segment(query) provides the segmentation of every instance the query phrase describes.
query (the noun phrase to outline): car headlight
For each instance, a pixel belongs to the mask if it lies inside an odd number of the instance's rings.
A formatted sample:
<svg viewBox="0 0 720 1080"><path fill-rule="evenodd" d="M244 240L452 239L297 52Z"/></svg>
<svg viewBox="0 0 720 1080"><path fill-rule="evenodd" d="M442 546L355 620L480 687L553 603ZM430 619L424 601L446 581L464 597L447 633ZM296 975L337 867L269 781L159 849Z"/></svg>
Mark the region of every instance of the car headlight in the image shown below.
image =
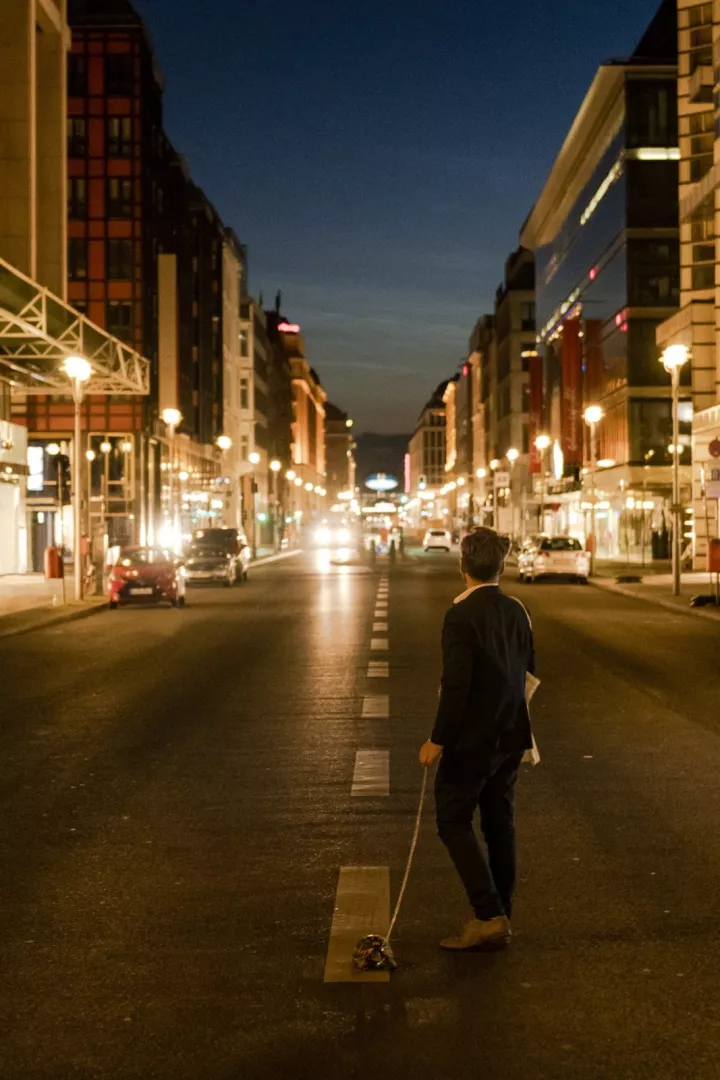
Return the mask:
<svg viewBox="0 0 720 1080"><path fill-rule="evenodd" d="M331 538L331 532L329 528L325 527L319 527L316 531L315 536L316 542L322 544L326 544L330 542Z"/></svg>
<svg viewBox="0 0 720 1080"><path fill-rule="evenodd" d="M344 544L348 543L350 540L350 531L346 528L342 528L337 531L337 539L339 543Z"/></svg>

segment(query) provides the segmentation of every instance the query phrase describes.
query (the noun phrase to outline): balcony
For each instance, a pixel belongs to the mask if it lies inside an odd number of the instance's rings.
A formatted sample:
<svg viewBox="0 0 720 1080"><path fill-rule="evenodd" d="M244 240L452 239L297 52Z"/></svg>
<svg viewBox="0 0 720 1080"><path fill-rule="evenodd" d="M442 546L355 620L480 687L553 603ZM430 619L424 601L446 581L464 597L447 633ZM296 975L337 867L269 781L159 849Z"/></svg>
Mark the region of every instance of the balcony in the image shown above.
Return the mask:
<svg viewBox="0 0 720 1080"><path fill-rule="evenodd" d="M711 64L699 64L690 76L688 88L690 102L695 104L712 103L713 87L713 72Z"/></svg>

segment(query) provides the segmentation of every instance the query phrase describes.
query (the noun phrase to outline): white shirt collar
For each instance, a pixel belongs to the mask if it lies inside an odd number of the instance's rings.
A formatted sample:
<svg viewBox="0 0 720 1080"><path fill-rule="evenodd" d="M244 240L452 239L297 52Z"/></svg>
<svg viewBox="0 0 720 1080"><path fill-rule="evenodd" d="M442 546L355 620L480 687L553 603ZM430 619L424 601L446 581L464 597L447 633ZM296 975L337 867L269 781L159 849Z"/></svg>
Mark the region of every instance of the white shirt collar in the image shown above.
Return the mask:
<svg viewBox="0 0 720 1080"><path fill-rule="evenodd" d="M454 599L453 603L457 604L463 601L467 598L474 592L479 589L489 587L499 587L499 582L487 582L485 583L480 583L470 587Z"/></svg>

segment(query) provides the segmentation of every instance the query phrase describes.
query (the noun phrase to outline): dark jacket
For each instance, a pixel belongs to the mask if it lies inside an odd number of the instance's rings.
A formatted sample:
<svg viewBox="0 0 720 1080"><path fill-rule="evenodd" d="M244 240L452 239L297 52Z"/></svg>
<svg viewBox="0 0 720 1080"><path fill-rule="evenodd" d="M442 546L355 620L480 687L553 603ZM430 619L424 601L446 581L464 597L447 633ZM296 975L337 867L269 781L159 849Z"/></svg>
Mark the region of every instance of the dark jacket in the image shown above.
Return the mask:
<svg viewBox="0 0 720 1080"><path fill-rule="evenodd" d="M499 586L485 586L475 590L455 604L446 614L442 634L443 670L438 711L431 739L447 752L478 757L527 749L532 745L529 715L525 701L525 678L528 671L534 673L534 647L532 630L527 613L519 602L501 592Z"/></svg>

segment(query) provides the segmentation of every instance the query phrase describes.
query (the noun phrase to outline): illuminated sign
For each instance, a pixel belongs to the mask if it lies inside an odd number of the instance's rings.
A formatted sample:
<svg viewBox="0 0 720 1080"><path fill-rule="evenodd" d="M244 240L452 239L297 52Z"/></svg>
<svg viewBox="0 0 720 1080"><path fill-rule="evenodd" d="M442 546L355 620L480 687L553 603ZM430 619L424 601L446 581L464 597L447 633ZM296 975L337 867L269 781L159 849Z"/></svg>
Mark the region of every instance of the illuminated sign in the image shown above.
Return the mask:
<svg viewBox="0 0 720 1080"><path fill-rule="evenodd" d="M393 476L382 473L378 473L369 477L365 484L366 488L375 492L387 492L395 490L398 486L398 480Z"/></svg>
<svg viewBox="0 0 720 1080"><path fill-rule="evenodd" d="M44 485L44 452L43 447L30 445L27 449L27 459L29 471L27 482L27 491L38 492L43 491Z"/></svg>
<svg viewBox="0 0 720 1080"><path fill-rule="evenodd" d="M283 321L278 324L278 330L280 333L297 334L300 332L300 325L296 324L290 323Z"/></svg>

